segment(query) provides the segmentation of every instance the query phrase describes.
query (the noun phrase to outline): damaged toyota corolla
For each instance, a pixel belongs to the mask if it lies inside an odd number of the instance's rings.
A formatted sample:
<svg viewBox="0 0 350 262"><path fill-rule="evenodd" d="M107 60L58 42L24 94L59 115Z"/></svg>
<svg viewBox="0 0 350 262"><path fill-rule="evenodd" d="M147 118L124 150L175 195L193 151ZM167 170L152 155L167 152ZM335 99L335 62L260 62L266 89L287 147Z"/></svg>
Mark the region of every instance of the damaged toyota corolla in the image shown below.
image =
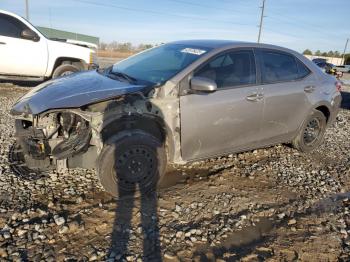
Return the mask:
<svg viewBox="0 0 350 262"><path fill-rule="evenodd" d="M11 112L15 117L16 145L10 156L18 162L17 172L57 169L61 173L68 168L95 168L104 189L117 197L138 192L144 193L155 190L169 164L183 164L191 161L264 147L279 143L290 143L302 152L309 152L320 145L327 126L331 124L338 112L341 99L339 82L325 74L315 65L297 52L277 46L220 40L194 40L169 43L147 50L122 61L107 69L78 73L44 83L33 89L15 104Z"/></svg>

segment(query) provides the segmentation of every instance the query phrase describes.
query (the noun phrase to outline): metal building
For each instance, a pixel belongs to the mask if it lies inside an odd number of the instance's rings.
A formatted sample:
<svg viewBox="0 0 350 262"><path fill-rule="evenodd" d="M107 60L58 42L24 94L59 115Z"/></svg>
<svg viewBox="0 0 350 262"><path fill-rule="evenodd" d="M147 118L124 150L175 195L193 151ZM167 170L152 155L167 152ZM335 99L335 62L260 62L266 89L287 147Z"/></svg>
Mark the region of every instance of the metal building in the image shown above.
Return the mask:
<svg viewBox="0 0 350 262"><path fill-rule="evenodd" d="M36 27L39 31L47 37L49 38L53 38L70 39L75 40L82 41L94 44L99 45L99 38L94 36L90 36L88 35L75 33L66 31L60 30L44 27Z"/></svg>

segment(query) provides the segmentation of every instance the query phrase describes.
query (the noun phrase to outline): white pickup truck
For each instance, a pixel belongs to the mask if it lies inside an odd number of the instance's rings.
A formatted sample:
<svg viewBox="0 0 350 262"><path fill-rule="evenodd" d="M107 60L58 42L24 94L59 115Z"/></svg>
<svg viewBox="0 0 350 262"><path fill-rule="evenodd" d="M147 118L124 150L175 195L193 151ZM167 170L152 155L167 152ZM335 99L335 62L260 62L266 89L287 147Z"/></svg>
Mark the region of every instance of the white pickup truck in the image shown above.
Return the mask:
<svg viewBox="0 0 350 262"><path fill-rule="evenodd" d="M42 81L47 79L65 75L82 70L86 70L96 66L95 55L95 51L91 48L82 46L81 42L69 43L65 41L52 40L47 38L37 29L26 20L18 15L6 11L0 10L0 80L7 80Z"/></svg>

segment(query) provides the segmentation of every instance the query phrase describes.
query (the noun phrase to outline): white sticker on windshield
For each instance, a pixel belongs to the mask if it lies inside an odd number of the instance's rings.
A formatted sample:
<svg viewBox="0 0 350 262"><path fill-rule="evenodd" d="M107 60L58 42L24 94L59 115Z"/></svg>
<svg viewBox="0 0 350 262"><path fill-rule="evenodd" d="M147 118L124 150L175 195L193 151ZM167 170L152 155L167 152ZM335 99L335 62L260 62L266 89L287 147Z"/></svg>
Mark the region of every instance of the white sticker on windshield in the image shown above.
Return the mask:
<svg viewBox="0 0 350 262"><path fill-rule="evenodd" d="M184 48L186 49L182 49L181 52L186 53L197 55L201 55L207 52L205 50L190 48Z"/></svg>

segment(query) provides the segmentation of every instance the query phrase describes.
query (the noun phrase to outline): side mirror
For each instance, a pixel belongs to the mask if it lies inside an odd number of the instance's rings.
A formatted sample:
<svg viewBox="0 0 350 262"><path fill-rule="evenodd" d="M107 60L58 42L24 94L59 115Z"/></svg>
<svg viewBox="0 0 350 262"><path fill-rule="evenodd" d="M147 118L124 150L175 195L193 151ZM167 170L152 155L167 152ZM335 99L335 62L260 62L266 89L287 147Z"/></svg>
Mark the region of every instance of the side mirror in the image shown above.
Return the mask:
<svg viewBox="0 0 350 262"><path fill-rule="evenodd" d="M217 86L216 82L208 78L202 77L193 77L190 82L190 87L192 90L206 92L214 92L217 90Z"/></svg>
<svg viewBox="0 0 350 262"><path fill-rule="evenodd" d="M40 37L33 31L29 29L26 29L21 32L21 37L22 39L31 40L36 42L40 40Z"/></svg>

